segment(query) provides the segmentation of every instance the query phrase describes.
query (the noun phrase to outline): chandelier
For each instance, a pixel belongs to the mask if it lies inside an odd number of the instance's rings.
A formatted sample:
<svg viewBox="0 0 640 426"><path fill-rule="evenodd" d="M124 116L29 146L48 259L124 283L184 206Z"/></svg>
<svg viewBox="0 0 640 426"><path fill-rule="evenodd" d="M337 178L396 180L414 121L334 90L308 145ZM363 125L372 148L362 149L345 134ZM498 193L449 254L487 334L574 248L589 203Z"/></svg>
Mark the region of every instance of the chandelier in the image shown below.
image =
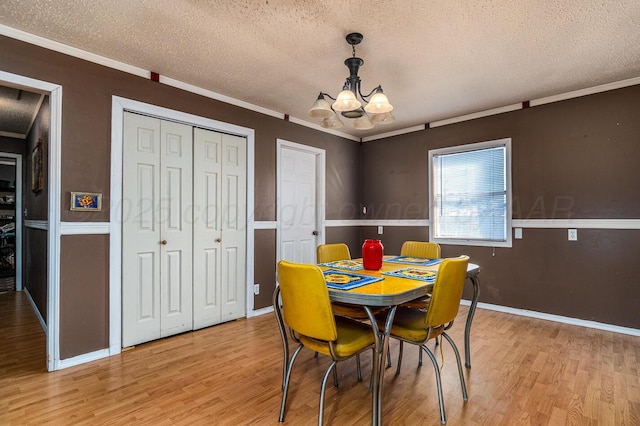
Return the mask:
<svg viewBox="0 0 640 426"><path fill-rule="evenodd" d="M372 129L377 124L385 124L392 123L395 119L391 112L393 107L389 102L380 85L375 88L368 94L364 95L361 91L361 81L358 75L359 68L365 63L361 58L356 57L355 46L362 41L363 35L359 33L351 33L346 36L347 43L352 46L352 56L344 61L351 74L346 79L342 90L336 98L322 91L308 113L310 117L322 119L321 126L325 128L338 129L344 125L338 114L345 118L354 119L353 128L360 130ZM324 97L329 98L334 101L331 105ZM359 96L362 101L358 100Z"/></svg>

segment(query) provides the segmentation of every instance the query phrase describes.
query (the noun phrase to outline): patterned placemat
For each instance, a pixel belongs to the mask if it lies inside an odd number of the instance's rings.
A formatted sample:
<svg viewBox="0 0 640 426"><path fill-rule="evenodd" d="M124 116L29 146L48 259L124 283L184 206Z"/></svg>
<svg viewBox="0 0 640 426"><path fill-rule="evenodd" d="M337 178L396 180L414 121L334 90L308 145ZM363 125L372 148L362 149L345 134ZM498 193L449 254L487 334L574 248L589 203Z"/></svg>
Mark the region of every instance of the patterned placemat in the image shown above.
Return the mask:
<svg viewBox="0 0 640 426"><path fill-rule="evenodd" d="M318 264L321 266L340 269L353 270L359 270L363 269L362 261L354 260L340 260L331 262Z"/></svg>
<svg viewBox="0 0 640 426"><path fill-rule="evenodd" d="M399 256L383 260L386 262L405 264L409 264L423 266L428 266L435 265L441 263L442 259L432 259L416 257L404 256Z"/></svg>
<svg viewBox="0 0 640 426"><path fill-rule="evenodd" d="M383 280L383 277L375 277L348 272L332 269L323 271L327 285L327 287L335 289L348 290L356 288Z"/></svg>
<svg viewBox="0 0 640 426"><path fill-rule="evenodd" d="M437 274L433 271L429 271L421 268L404 268L402 269L385 272L381 273L384 275L400 277L428 282L434 282Z"/></svg>

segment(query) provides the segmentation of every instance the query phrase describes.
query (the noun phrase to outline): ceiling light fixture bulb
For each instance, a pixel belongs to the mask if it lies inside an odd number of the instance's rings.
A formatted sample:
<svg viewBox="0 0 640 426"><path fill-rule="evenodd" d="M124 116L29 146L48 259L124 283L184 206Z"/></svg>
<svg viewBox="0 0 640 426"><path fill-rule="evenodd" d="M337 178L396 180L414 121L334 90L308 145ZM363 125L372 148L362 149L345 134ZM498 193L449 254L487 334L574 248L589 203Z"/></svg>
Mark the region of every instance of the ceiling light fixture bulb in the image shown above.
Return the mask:
<svg viewBox="0 0 640 426"><path fill-rule="evenodd" d="M315 118L327 118L331 117L334 113L331 109L329 102L325 100L323 94L321 93L311 108L308 112L308 116Z"/></svg>
<svg viewBox="0 0 640 426"><path fill-rule="evenodd" d="M395 118L391 112L386 112L388 113L376 114L372 114L371 119L373 123L378 124L390 124L394 122Z"/></svg>
<svg viewBox="0 0 640 426"><path fill-rule="evenodd" d="M393 110L393 106L389 102L388 98L383 92L381 87L378 87L375 94L371 98L368 104L364 108L366 112L374 114L380 114L389 112Z"/></svg>
<svg viewBox="0 0 640 426"><path fill-rule="evenodd" d="M374 124L366 113L360 117L354 120L353 124L353 128L359 130L366 130L370 129L374 127Z"/></svg>
<svg viewBox="0 0 640 426"><path fill-rule="evenodd" d="M326 118L321 122L321 126L324 128L333 129L337 129L343 127L344 123L340 120L339 116L335 113L333 113L331 117Z"/></svg>
<svg viewBox="0 0 640 426"><path fill-rule="evenodd" d="M361 102L356 99L355 93L348 89L347 89L340 92L336 100L332 106L334 110L342 112L355 110L361 107Z"/></svg>

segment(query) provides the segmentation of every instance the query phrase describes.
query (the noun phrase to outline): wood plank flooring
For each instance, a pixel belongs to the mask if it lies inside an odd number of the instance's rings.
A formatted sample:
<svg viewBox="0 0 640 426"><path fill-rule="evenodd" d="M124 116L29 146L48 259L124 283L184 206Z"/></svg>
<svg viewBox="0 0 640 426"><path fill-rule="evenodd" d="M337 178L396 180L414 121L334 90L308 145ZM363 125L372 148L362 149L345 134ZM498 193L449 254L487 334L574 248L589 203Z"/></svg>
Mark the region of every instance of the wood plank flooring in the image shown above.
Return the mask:
<svg viewBox="0 0 640 426"><path fill-rule="evenodd" d="M233 322L141 345L120 355L51 373L45 370L45 337L24 294L11 292L0 295L0 425L138 425L277 425L281 391L281 343L273 314ZM472 331L472 369L465 371L470 401L463 403L452 350L444 346L443 386L448 425L640 425L640 338L478 309ZM405 348L402 373L395 377L395 367L386 371L383 417L386 425L438 425L439 419L433 368L427 358L423 367L417 368L417 348L409 346ZM371 356L363 356L364 382L356 382L354 361L338 364L340 387L327 389L324 424L345 425L367 425L371 418L371 394L367 391ZM303 351L294 368L285 425L312 425L317 423L318 393L322 374L327 365L327 358L315 359L311 351ZM465 307L461 307L459 318L451 333L462 351ZM397 358L397 342L391 342L392 355Z"/></svg>

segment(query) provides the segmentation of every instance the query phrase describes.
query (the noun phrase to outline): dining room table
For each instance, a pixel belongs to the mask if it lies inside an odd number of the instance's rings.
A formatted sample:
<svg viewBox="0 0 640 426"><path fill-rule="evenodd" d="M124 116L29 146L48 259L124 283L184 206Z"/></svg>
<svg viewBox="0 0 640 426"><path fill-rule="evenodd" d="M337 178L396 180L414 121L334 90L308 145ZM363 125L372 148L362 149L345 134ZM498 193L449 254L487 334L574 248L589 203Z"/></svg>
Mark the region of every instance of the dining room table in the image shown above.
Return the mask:
<svg viewBox="0 0 640 426"><path fill-rule="evenodd" d="M390 333L397 306L418 298L427 296L431 293L439 265L442 259L426 259L404 256L392 256L388 255L383 258L382 267L378 270L365 270L361 259L341 260L318 265L323 271L327 284L330 301L363 307L374 332L375 340L372 377L372 425L382 425L382 402L385 365L384 361L387 357ZM467 270L467 277L473 288L473 294L466 320L464 340L465 350L465 366L470 369L470 339L471 327L479 296L479 278L480 266L469 262ZM288 339L279 301L279 288L277 285L273 297L273 304L284 347L284 377L289 356ZM386 309L386 316L384 328L380 330L375 314L381 307Z"/></svg>

